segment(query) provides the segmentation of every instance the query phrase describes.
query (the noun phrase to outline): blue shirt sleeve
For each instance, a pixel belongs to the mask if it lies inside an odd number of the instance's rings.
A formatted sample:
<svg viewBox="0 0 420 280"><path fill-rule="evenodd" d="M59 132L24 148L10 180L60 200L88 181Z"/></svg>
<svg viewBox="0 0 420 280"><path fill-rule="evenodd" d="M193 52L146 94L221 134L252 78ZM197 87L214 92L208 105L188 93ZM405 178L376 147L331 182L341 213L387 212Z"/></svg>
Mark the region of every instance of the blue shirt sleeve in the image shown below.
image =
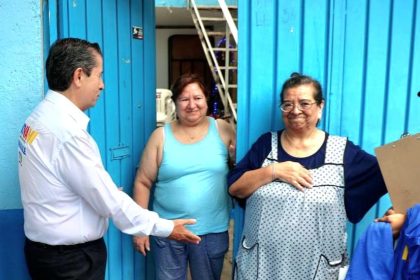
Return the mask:
<svg viewBox="0 0 420 280"><path fill-rule="evenodd" d="M344 157L345 194L345 206L348 219L353 223L359 222L370 208L387 192L384 180L379 167L377 159L354 144L350 141L348 141L346 147Z"/></svg>
<svg viewBox="0 0 420 280"><path fill-rule="evenodd" d="M261 167L263 162L267 156L271 151L271 133L269 132L260 136L247 153L237 164L234 169L231 170L228 175L228 186L230 186L237 180L246 172L248 171L257 169Z"/></svg>

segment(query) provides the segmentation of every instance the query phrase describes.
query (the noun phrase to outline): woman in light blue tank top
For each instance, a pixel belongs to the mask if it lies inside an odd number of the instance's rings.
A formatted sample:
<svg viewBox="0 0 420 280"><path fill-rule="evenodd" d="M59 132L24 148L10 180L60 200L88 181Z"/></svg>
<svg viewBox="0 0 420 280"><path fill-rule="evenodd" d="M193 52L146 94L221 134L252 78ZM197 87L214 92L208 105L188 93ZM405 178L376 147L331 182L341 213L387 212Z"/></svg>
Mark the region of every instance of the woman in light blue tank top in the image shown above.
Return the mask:
<svg viewBox="0 0 420 280"><path fill-rule="evenodd" d="M173 219L196 219L196 223L186 227L202 238L200 244L187 244L163 238L134 237L134 247L144 255L151 250L155 261L155 271L156 279L186 279L188 265L193 279L220 279L224 256L228 248L228 229L231 203L227 190L227 180L229 153L235 149L235 133L231 125L220 119L216 120L207 116L207 101L208 93L199 76L187 74L177 79L172 88L173 94L172 98L176 106L177 120L155 130L151 136L144 151L139 169L135 180L134 193L135 200L143 207L148 207L153 184L155 185L153 192L152 207L162 218Z"/></svg>

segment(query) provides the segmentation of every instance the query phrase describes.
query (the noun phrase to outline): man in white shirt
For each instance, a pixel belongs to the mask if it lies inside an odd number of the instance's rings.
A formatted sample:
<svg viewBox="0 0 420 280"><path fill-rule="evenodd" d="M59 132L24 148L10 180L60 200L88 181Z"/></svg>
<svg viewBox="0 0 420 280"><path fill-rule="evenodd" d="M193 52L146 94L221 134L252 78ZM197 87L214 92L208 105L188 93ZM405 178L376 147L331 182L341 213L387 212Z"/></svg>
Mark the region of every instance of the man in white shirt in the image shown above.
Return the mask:
<svg viewBox="0 0 420 280"><path fill-rule="evenodd" d="M45 98L34 110L24 124L19 139L18 156L21 193L24 212L25 254L30 274L33 279L104 279L106 262L106 249L103 237L108 227L108 218L112 218L116 226L125 233L140 236L153 235L191 243L198 243L201 239L187 230L184 225L196 222L191 219L169 221L161 218L154 212L142 208L123 192L118 189L103 166L98 148L94 140L86 130L90 118L82 112L95 105L104 86L102 78L103 64L102 54L98 44L79 39L68 38L59 40L52 45L46 63L46 72L49 90Z"/></svg>

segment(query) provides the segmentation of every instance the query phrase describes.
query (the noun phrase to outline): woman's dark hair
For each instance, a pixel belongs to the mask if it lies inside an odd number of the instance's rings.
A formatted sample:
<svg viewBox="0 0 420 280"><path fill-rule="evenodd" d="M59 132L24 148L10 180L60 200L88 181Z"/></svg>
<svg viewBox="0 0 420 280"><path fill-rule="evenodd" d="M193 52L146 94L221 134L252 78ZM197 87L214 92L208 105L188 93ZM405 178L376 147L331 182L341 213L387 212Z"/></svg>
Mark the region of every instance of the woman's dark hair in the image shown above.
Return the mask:
<svg viewBox="0 0 420 280"><path fill-rule="evenodd" d="M46 73L49 89L56 91L66 91L70 86L74 72L78 68L82 68L86 75L90 76L92 69L96 66L95 53L101 55L102 55L99 45L96 43L91 43L85 40L74 38L58 39L50 48L48 57L46 61Z"/></svg>
<svg viewBox="0 0 420 280"><path fill-rule="evenodd" d="M314 98L317 104L321 104L324 99L323 100L323 95L321 86L319 82L311 77L294 72L294 73L291 74L289 79L285 81L282 87L281 93L280 96L281 103L283 103L284 99L284 95L285 93L288 89L297 87L301 85L312 85L315 90L314 94Z"/></svg>
<svg viewBox="0 0 420 280"><path fill-rule="evenodd" d="M189 85L190 84L197 83L200 88L203 92L207 100L208 100L209 96L209 93L203 82L202 78L199 75L195 74L188 73L180 76L176 79L171 88L172 94L172 95L171 99L176 103L177 98L180 96L185 87Z"/></svg>

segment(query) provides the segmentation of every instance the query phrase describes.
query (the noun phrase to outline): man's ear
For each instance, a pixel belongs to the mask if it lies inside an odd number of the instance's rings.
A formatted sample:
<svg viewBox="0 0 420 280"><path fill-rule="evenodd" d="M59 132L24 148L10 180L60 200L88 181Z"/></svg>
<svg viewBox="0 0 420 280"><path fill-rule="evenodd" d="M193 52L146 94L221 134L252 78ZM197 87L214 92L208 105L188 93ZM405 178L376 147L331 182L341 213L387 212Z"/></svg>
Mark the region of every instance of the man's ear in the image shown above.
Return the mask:
<svg viewBox="0 0 420 280"><path fill-rule="evenodd" d="M81 68L77 68L73 73L73 79L72 79L74 84L78 87L82 86L81 85L81 81L83 77L83 69Z"/></svg>

